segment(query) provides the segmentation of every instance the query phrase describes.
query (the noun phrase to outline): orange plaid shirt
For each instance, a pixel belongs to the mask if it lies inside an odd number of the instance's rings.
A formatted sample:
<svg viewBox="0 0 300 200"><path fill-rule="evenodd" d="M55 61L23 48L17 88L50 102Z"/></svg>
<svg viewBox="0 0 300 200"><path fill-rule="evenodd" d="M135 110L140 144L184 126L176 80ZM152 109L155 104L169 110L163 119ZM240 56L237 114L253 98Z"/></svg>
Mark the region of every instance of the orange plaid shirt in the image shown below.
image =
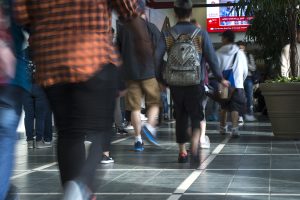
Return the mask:
<svg viewBox="0 0 300 200"><path fill-rule="evenodd" d="M103 65L111 63L117 66L120 65L120 57L117 48L112 44L111 23L111 17L112 9L115 9L121 16L130 17L136 15L136 0L40 0L15 0L15 17L20 24L30 30L30 46L32 50L32 58L37 67L36 76L38 83L44 86L48 86L59 83L71 83L85 81L89 79L93 74L101 69Z"/></svg>

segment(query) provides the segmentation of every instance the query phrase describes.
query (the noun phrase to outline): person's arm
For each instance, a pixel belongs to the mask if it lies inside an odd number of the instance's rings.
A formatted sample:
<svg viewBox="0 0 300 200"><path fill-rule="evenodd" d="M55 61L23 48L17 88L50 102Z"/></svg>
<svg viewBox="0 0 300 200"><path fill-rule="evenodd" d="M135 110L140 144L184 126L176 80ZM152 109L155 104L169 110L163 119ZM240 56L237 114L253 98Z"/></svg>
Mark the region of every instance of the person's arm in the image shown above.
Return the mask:
<svg viewBox="0 0 300 200"><path fill-rule="evenodd" d="M252 54L248 54L248 58L249 60L248 65L248 69L253 72L256 71L256 66L254 56Z"/></svg>
<svg viewBox="0 0 300 200"><path fill-rule="evenodd" d="M118 12L118 14L125 18L136 17L137 15L137 0L111 0L112 5L114 9Z"/></svg>
<svg viewBox="0 0 300 200"><path fill-rule="evenodd" d="M157 79L160 83L165 84L167 83L164 83L162 75L162 72L164 68L164 55L166 51L166 45L165 36L162 32L161 35L155 51L155 62L156 70L155 68L156 76Z"/></svg>
<svg viewBox="0 0 300 200"><path fill-rule="evenodd" d="M289 49L290 51L289 45L287 45L282 49L281 56L281 76L285 77L289 77L289 65L290 67L289 60Z"/></svg>

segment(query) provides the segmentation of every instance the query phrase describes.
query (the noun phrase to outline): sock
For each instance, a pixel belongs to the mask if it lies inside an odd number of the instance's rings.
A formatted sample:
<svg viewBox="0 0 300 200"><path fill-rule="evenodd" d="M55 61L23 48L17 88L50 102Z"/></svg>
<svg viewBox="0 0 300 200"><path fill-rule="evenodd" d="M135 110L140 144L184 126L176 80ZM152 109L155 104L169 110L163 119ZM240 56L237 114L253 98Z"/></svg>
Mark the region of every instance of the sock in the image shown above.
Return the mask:
<svg viewBox="0 0 300 200"><path fill-rule="evenodd" d="M135 143L139 141L140 142L142 143L142 139L141 136L136 136L135 139Z"/></svg>

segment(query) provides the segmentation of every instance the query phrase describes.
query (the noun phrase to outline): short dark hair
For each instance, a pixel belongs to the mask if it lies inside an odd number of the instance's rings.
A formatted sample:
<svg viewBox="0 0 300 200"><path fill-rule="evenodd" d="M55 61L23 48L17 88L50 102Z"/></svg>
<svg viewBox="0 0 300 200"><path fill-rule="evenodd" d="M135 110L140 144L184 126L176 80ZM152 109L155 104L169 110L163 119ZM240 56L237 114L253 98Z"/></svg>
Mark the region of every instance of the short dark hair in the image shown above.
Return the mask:
<svg viewBox="0 0 300 200"><path fill-rule="evenodd" d="M227 39L229 42L233 43L235 40L235 36L234 32L230 30L228 30L224 31L221 35L222 37Z"/></svg>
<svg viewBox="0 0 300 200"><path fill-rule="evenodd" d="M241 41L239 41L235 43L239 46L243 45L241 46L246 46L246 43L240 40Z"/></svg>
<svg viewBox="0 0 300 200"><path fill-rule="evenodd" d="M182 19L190 17L192 13L192 8L190 9L181 8L177 7L174 7L174 11L176 15L179 19Z"/></svg>

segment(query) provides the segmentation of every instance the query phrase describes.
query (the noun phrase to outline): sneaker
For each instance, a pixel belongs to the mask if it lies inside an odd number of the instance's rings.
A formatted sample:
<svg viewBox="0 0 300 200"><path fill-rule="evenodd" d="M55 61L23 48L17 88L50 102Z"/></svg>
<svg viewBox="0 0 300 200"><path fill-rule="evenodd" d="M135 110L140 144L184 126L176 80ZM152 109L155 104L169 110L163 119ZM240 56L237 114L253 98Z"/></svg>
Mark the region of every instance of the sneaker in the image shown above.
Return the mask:
<svg viewBox="0 0 300 200"><path fill-rule="evenodd" d="M34 147L34 141L33 140L29 140L28 142L27 140L27 148L29 149L33 149Z"/></svg>
<svg viewBox="0 0 300 200"><path fill-rule="evenodd" d="M142 132L141 130L142 133L150 143L158 146L159 144L157 142L155 136L156 138L156 128L153 127L149 124L147 123L146 122L142 128Z"/></svg>
<svg viewBox="0 0 300 200"><path fill-rule="evenodd" d="M117 128L117 133L115 134L121 135L125 135L129 133L123 128Z"/></svg>
<svg viewBox="0 0 300 200"><path fill-rule="evenodd" d="M240 116L238 121L238 125L241 126L243 126L244 125L244 121L242 116Z"/></svg>
<svg viewBox="0 0 300 200"><path fill-rule="evenodd" d="M136 152L140 152L144 150L144 143L142 143L139 141L137 141L134 145L134 149Z"/></svg>
<svg viewBox="0 0 300 200"><path fill-rule="evenodd" d="M38 149L47 148L48 148L52 147L51 143L49 144L44 143L42 140L40 141L36 141L35 147Z"/></svg>
<svg viewBox="0 0 300 200"><path fill-rule="evenodd" d="M179 153L178 159L178 163L187 163L188 161L188 154L186 153Z"/></svg>
<svg viewBox="0 0 300 200"><path fill-rule="evenodd" d="M126 130L134 130L134 127L132 125L128 125L123 129Z"/></svg>
<svg viewBox="0 0 300 200"><path fill-rule="evenodd" d="M252 122L257 121L257 120L254 116L249 114L246 114L244 115L245 121Z"/></svg>
<svg viewBox="0 0 300 200"><path fill-rule="evenodd" d="M113 158L109 156L103 155L102 157L101 164L105 164L114 163L114 162Z"/></svg>
<svg viewBox="0 0 300 200"><path fill-rule="evenodd" d="M231 137L234 138L238 138L240 136L238 131L238 127L234 128L232 128L231 131Z"/></svg>
<svg viewBox="0 0 300 200"><path fill-rule="evenodd" d="M203 149L209 149L210 147L210 140L208 136L205 136L205 142L204 143L200 143L200 148Z"/></svg>
<svg viewBox="0 0 300 200"><path fill-rule="evenodd" d="M142 121L147 121L148 119L144 114L140 114L141 120Z"/></svg>
<svg viewBox="0 0 300 200"><path fill-rule="evenodd" d="M224 126L220 126L220 133L221 135L225 135L226 134L228 130L228 126L222 127Z"/></svg>
<svg viewBox="0 0 300 200"><path fill-rule="evenodd" d="M69 181L66 183L64 195L63 198L63 200L88 200L95 199L95 197L92 193L90 189L84 184L78 181Z"/></svg>
<svg viewBox="0 0 300 200"><path fill-rule="evenodd" d="M49 145L53 146L52 145L52 142L50 141L46 141L48 142L44 141L44 144Z"/></svg>

